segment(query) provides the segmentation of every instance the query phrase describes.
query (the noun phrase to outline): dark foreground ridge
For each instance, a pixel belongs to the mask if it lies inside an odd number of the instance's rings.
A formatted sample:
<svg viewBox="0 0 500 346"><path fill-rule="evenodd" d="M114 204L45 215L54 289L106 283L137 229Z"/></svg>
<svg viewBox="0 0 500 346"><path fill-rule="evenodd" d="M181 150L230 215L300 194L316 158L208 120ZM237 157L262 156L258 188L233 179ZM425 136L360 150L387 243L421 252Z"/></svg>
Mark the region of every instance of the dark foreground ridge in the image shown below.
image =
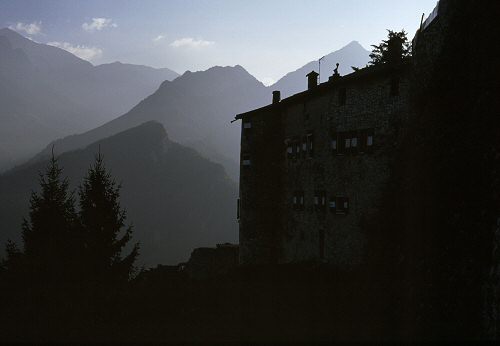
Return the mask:
<svg viewBox="0 0 500 346"><path fill-rule="evenodd" d="M388 305L400 287L398 281L391 287L386 287L383 278L377 279L358 272L340 272L331 267L314 264L239 267L226 274L202 280L190 279L185 271L179 271L177 266L162 266L142 273L126 287L98 296L93 296L77 287L67 287L65 295L51 296L51 288L26 287L16 294L3 290L17 299L6 299L3 294L2 341L123 341L131 342L168 341L172 342L249 341L282 341L295 342L299 341L382 340L398 340L401 336L394 332L405 309L401 306ZM41 292L34 303L23 300L36 290Z"/></svg>

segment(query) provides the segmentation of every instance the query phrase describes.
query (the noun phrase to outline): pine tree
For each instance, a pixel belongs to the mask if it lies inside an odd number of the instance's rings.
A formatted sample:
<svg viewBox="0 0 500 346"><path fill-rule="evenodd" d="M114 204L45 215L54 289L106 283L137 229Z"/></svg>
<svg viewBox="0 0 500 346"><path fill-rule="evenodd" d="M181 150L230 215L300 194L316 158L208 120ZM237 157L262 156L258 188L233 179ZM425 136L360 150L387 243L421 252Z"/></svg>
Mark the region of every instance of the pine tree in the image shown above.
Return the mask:
<svg viewBox="0 0 500 346"><path fill-rule="evenodd" d="M135 244L128 255L122 258L122 251L131 239L132 235L132 226L125 226L126 212L120 206L119 199L121 186L117 184L105 167L102 156L98 153L94 164L90 168L79 189L80 207L79 217L86 242L86 262L88 266L88 274L91 281L103 283L108 282L124 282L128 280L134 269L134 263L138 255L139 245Z"/></svg>
<svg viewBox="0 0 500 346"><path fill-rule="evenodd" d="M368 65L376 65L388 63L391 64L396 64L401 62L405 58L411 56L411 47L407 37L407 33L403 30L399 32L388 30L388 36L387 40L383 40L379 45L372 45L373 49L370 55L371 60Z"/></svg>
<svg viewBox="0 0 500 346"><path fill-rule="evenodd" d="M73 193L69 191L69 183L67 178L61 179L62 170L58 165L57 160L53 155L45 173L40 175L40 185L41 189L40 193L32 192L30 204L29 220L24 219L23 224L22 236L24 245L24 250L22 255L27 266L27 272L32 278L52 282L71 281L79 278L80 272L79 268L83 245L74 204L75 204ZM21 253L17 250L13 244L8 244L7 253L9 257L20 257Z"/></svg>

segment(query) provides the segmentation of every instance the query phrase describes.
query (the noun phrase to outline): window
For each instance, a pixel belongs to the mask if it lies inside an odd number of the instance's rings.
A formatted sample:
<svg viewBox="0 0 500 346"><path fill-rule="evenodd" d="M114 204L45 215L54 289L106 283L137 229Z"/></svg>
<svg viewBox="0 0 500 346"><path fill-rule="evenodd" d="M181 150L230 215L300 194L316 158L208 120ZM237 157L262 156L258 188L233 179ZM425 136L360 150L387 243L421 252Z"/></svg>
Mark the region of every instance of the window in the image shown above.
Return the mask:
<svg viewBox="0 0 500 346"><path fill-rule="evenodd" d="M359 141L358 140L358 132L356 131L354 131L349 133L350 141L350 151L353 155L354 154L358 152Z"/></svg>
<svg viewBox="0 0 500 346"><path fill-rule="evenodd" d="M308 157L313 157L314 155L314 138L312 133L309 134L308 133L306 137L307 141L307 149Z"/></svg>
<svg viewBox="0 0 500 346"><path fill-rule="evenodd" d="M300 139L299 141L298 139L294 141L295 153L294 151L295 157L295 158L299 158L300 156L301 148Z"/></svg>
<svg viewBox="0 0 500 346"><path fill-rule="evenodd" d="M292 199L292 203L294 210L298 210L299 211L304 210L304 192L302 191L295 191L293 194Z"/></svg>
<svg viewBox="0 0 500 346"><path fill-rule="evenodd" d="M373 145L373 134L368 134L367 137L366 143L367 147L372 147Z"/></svg>
<svg viewBox="0 0 500 346"><path fill-rule="evenodd" d="M246 129L251 129L252 127L252 123L249 121L243 123L243 128Z"/></svg>
<svg viewBox="0 0 500 346"><path fill-rule="evenodd" d="M317 211L324 211L326 206L326 192L324 191L316 191L314 197L314 206Z"/></svg>
<svg viewBox="0 0 500 346"><path fill-rule="evenodd" d="M390 96L399 96L399 91L400 81L399 77L395 77L391 79L390 90Z"/></svg>
<svg viewBox="0 0 500 346"><path fill-rule="evenodd" d="M250 155L246 154L242 156L242 162L243 166L250 166L251 164Z"/></svg>
<svg viewBox="0 0 500 346"><path fill-rule="evenodd" d="M331 144L330 146L332 151L337 151L337 136L335 133L333 136L332 134Z"/></svg>
<svg viewBox="0 0 500 346"><path fill-rule="evenodd" d="M307 138L305 135L302 139L302 149L303 155L305 158L307 151Z"/></svg>
<svg viewBox="0 0 500 346"><path fill-rule="evenodd" d="M334 213L336 212L336 205L337 207L336 201L336 197L331 197L330 199L329 206L329 210Z"/></svg>
<svg viewBox="0 0 500 346"><path fill-rule="evenodd" d="M358 148L359 152L370 152L373 146L373 142L374 138L373 133L373 129L367 129L359 131L359 139Z"/></svg>
<svg viewBox="0 0 500 346"><path fill-rule="evenodd" d="M336 214L347 214L349 210L349 200L347 197L343 196L337 196L336 199L336 206L335 210Z"/></svg>
<svg viewBox="0 0 500 346"><path fill-rule="evenodd" d="M344 139L344 147L346 150L347 152L351 147L351 138L348 137Z"/></svg>
<svg viewBox="0 0 500 346"><path fill-rule="evenodd" d="M346 103L347 95L346 88L340 88L338 92L338 101L339 105L345 105Z"/></svg>
<svg viewBox="0 0 500 346"><path fill-rule="evenodd" d="M353 148L357 148L358 140L358 138L357 137L353 137L352 139L351 137L351 147Z"/></svg>
<svg viewBox="0 0 500 346"><path fill-rule="evenodd" d="M238 198L237 201L237 220L240 220L240 211L241 205L240 198Z"/></svg>

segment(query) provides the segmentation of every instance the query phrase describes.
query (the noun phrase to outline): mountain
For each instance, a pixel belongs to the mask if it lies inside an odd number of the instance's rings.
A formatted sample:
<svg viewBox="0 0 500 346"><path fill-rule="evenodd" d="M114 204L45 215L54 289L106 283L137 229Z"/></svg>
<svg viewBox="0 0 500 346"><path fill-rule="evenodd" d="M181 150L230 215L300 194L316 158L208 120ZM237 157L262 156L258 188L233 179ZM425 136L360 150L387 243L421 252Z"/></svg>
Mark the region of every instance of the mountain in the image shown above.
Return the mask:
<svg viewBox="0 0 500 346"><path fill-rule="evenodd" d="M64 138L53 143L57 152L63 152L83 147L95 141L117 133L146 121L154 120L163 124L173 140L191 146L207 157L214 161L225 164L226 168L232 177L237 179L239 150L239 141L240 129L238 125L230 123L235 114L266 104L271 97L269 90L260 82L251 75L241 66L233 67L215 67L199 72L187 72L173 81L164 81L158 90L122 116L107 123L95 129L82 134ZM53 145L49 145L37 158L48 156Z"/></svg>
<svg viewBox="0 0 500 346"><path fill-rule="evenodd" d="M127 222L134 224L134 239L141 242L140 262L147 265L154 265L158 263L175 264L187 260L192 249L196 247L209 246L223 242L237 242L237 223L235 219L237 191L237 185L228 178L221 165L210 162L195 151L170 140L162 126L156 122L148 122L92 144L83 149L62 154L59 158L60 166L64 168L63 175L68 176L73 188L77 186L93 161L95 154L100 150L104 157L106 165L115 179L122 183L121 204L127 211ZM38 172L44 171L48 161L43 161L17 168L0 176L0 221L0 244L4 244L8 237L20 242L22 218L28 215L30 190L38 190Z"/></svg>
<svg viewBox="0 0 500 346"><path fill-rule="evenodd" d="M163 83L157 91L122 116L86 133L67 137L54 142L34 159L46 158L50 154L54 143L56 152L63 152L81 148L93 142L150 120L156 120L164 125L173 140L194 148L201 154L215 162L223 164L227 172L234 180L238 180L240 125L230 123L236 114L271 103L271 90L280 89L286 94L303 91L306 87L306 74L315 68L315 62L311 62L300 69L287 75L268 89L239 65L232 67L215 67L199 72L187 72L173 81ZM364 66L368 60L368 53L356 41L329 55L324 60L324 71L328 71L332 64L339 61L343 64L340 70L349 73L351 65Z"/></svg>
<svg viewBox="0 0 500 346"><path fill-rule="evenodd" d="M359 67L364 67L370 60L369 56L370 52L366 50L356 41L352 42L340 49L325 56L321 62L321 82L327 81L328 77L332 75L337 63L339 63L339 72L342 76L353 72L350 66ZM269 87L274 90L280 90L282 98L288 97L296 93L303 91L307 89L307 81L305 75L314 70L318 72L318 61L311 61L297 70L289 73Z"/></svg>
<svg viewBox="0 0 500 346"><path fill-rule="evenodd" d="M128 110L144 98L154 92L163 81L175 79L178 75L169 69L154 69L150 67L117 63L95 66L62 49L34 42L9 29L0 29L0 118L0 171L32 156L53 140L67 135L88 130L108 121ZM27 140L18 141L20 136Z"/></svg>

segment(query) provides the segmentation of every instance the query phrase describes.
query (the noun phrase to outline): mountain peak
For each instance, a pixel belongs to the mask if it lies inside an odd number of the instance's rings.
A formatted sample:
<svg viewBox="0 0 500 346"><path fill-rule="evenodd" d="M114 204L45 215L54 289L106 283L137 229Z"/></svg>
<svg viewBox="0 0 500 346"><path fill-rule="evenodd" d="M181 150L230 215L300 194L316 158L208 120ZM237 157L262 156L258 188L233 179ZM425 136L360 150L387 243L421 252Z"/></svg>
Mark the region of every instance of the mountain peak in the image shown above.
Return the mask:
<svg viewBox="0 0 500 346"><path fill-rule="evenodd" d="M358 41L354 40L352 41L340 49L339 51L346 50L363 51L367 51Z"/></svg>
<svg viewBox="0 0 500 346"><path fill-rule="evenodd" d="M328 54L322 59L321 68L321 82L328 80L328 76L331 75L336 67L336 63L339 63L339 71L342 76L351 72L351 66L364 66L369 60L369 56L370 52L365 49L358 41L352 41L345 46ZM288 97L296 93L306 90L307 84L305 75L312 70L317 70L318 66L318 60L310 62L293 72L287 74L272 86L274 90L280 90L283 98Z"/></svg>
<svg viewBox="0 0 500 346"><path fill-rule="evenodd" d="M27 41L32 42L32 41L21 34L9 28L1 28L0 31L0 36L2 36L6 37L10 40L21 41Z"/></svg>

